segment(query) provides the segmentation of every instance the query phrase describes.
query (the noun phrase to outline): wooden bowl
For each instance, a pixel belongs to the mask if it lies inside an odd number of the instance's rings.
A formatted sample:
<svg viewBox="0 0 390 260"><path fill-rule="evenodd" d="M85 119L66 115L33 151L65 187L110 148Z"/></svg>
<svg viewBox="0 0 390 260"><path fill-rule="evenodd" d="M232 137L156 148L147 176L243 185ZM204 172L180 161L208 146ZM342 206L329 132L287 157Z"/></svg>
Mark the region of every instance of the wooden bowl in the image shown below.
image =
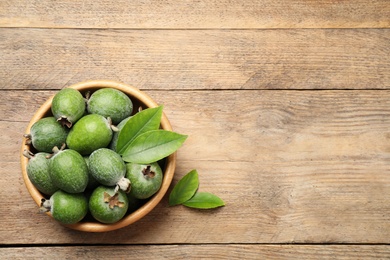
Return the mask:
<svg viewBox="0 0 390 260"><path fill-rule="evenodd" d="M99 222L91 220L89 221L82 221L78 223L70 225L63 225L72 229L89 232L103 232L115 230L129 225L137 221L149 213L161 200L166 193L173 179L176 163L176 152L165 158L165 165L163 165L163 170L164 174L161 188L137 210L127 215L121 220L113 224L103 224ZM136 88L119 82L111 81L89 81L78 83L68 87L79 90L82 94L88 91L94 91L98 89L107 87L117 89L128 95L133 102L135 111L141 106L143 109L151 107L157 107L158 105L155 101L146 94ZM36 189L29 179L26 170L28 159L22 155L25 149L29 150L34 149L25 143L25 139L21 148L21 161L22 173L25 184L30 194L38 206L40 206L42 198L46 197ZM26 134L30 133L30 129L35 122L44 117L51 116L51 104L53 97L52 95L37 111L32 118L26 130ZM172 131L172 128L169 121L163 112L161 123L161 129ZM50 212L46 213L51 216Z"/></svg>

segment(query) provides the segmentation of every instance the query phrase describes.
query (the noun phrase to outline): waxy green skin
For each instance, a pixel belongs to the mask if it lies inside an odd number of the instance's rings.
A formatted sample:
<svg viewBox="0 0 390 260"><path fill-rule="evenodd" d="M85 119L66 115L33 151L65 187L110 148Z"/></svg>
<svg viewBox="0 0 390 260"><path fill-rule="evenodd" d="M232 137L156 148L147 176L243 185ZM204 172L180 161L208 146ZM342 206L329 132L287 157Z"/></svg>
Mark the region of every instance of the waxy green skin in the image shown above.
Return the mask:
<svg viewBox="0 0 390 260"><path fill-rule="evenodd" d="M113 151L107 148L102 148L95 151L90 155L89 160L89 168L93 177L100 183L107 186L113 186L117 184L119 180L125 176L126 172L126 166L120 155Z"/></svg>
<svg viewBox="0 0 390 260"><path fill-rule="evenodd" d="M145 199L150 197L156 193L160 189L162 182L163 175L161 167L155 162L150 164L144 165L146 164L127 163L126 166L127 171L126 176L131 182L131 187L130 194L136 198L141 199ZM150 166L150 171L155 174L145 174L145 171L149 165Z"/></svg>
<svg viewBox="0 0 390 260"><path fill-rule="evenodd" d="M33 124L30 130L31 140L33 146L37 151L50 153L55 146L59 147L66 142L66 139L69 132L69 129L62 127L60 123L56 119L55 117L46 117L39 120Z"/></svg>
<svg viewBox="0 0 390 260"><path fill-rule="evenodd" d="M118 199L119 201L124 203L123 207L115 206L112 210L109 206L109 203L105 202L104 197L104 193L107 192L110 196L114 196L115 194L114 188L110 187L102 186L98 186L93 192L89 200L89 210L94 218L99 222L109 224L114 223L118 221L123 218L127 211L128 207L128 200L125 192L121 190L118 191L119 196Z"/></svg>
<svg viewBox="0 0 390 260"><path fill-rule="evenodd" d="M87 109L90 114L99 114L107 118L110 117L112 121L115 125L121 122L125 118L130 116L133 110L133 105L131 99L127 95L120 91L116 89L110 88L103 88L94 92L89 99L87 103Z"/></svg>
<svg viewBox="0 0 390 260"><path fill-rule="evenodd" d="M51 110L55 118L60 121L65 119L70 123L69 128L78 120L83 116L86 109L86 103L84 98L78 90L70 88L66 88L61 90L54 96L52 101Z"/></svg>
<svg viewBox="0 0 390 260"><path fill-rule="evenodd" d="M27 167L27 174L30 180L35 187L41 192L48 195L51 195L58 190L58 187L54 185L50 177L49 164L49 159L45 158L51 154L40 152L31 157L28 162Z"/></svg>
<svg viewBox="0 0 390 260"><path fill-rule="evenodd" d="M58 151L50 160L49 165L50 172L50 176L55 186L66 192L71 193L77 193L84 192L88 184L88 168L86 163L84 159L78 152L71 149L67 149L62 151Z"/></svg>
<svg viewBox="0 0 390 260"><path fill-rule="evenodd" d="M84 218L88 211L88 201L86 197L85 197L83 193L71 194L65 192L61 190L59 190L50 197L50 201L51 207L50 211L54 219L58 221L63 224L74 224L80 221Z"/></svg>
<svg viewBox="0 0 390 260"><path fill-rule="evenodd" d="M76 124L74 124L67 137L66 142L67 146L71 149L78 151L81 155L89 155L94 151L100 148L107 147L110 142L112 138L112 132L111 128L107 119L100 115L94 114L84 115Z"/></svg>

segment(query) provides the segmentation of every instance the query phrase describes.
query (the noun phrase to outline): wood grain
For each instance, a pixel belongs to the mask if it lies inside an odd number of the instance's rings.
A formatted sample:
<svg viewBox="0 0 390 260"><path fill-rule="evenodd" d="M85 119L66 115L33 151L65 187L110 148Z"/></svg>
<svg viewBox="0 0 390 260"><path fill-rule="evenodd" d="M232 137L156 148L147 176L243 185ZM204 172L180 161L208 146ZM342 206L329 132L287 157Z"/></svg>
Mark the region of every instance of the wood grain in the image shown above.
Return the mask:
<svg viewBox="0 0 390 260"><path fill-rule="evenodd" d="M265 28L390 28L390 6L387 0L368 1L364 0L345 0L341 1L331 0L318 1L310 0L299 0L295 1L283 0L250 0L246 1L234 0L183 1L165 0L131 1L118 1L114 3L108 0L86 1L79 1L65 0L55 4L48 0L37 1L21 0L8 0L0 2L0 27L30 27L71 28L129 28L133 29L156 28L170 29L213 28L217 29L226 28L246 29Z"/></svg>
<svg viewBox="0 0 390 260"><path fill-rule="evenodd" d="M0 251L0 258L26 259L26 256L43 259L52 258L67 258L120 259L181 259L185 258L196 259L275 259L279 260L284 259L373 259L388 259L390 256L390 249L388 246L368 245L354 245L350 246L330 245L325 246L313 245L228 245L148 245L134 246L121 245L117 246L89 246L55 247L34 247L24 248L20 247L10 248L2 248Z"/></svg>
<svg viewBox="0 0 390 260"><path fill-rule="evenodd" d="M159 103L164 104L164 109L175 131L190 135L185 144L178 152L178 163L174 183L190 170L196 168L200 176L200 190L214 193L225 199L226 207L211 211L200 211L180 207L169 208L166 196L154 211L136 224L120 230L103 234L82 233L64 228L45 216L37 213L37 209L24 186L20 172L18 158L22 135L29 119L40 103L31 102L31 110L24 110L31 97L38 101L46 99L53 91L11 91L1 90L1 96L13 104L13 113L8 113L10 106L0 105L0 111L3 116L0 126L0 176L0 197L18 198L17 206L10 200L0 201L1 234L0 244L116 244L247 243L390 243L390 208L388 202L390 194L389 162L390 156L390 90L332 91L253 90L185 91L147 91Z"/></svg>
<svg viewBox="0 0 390 260"><path fill-rule="evenodd" d="M0 31L0 61L2 65L0 72L0 89L59 89L70 84L92 79L110 79L122 81L143 89L183 90L206 89L390 89L390 29L344 30L231 30L223 31L185 30L107 30L2 29Z"/></svg>
<svg viewBox="0 0 390 260"><path fill-rule="evenodd" d="M0 6L0 168L0 259L106 258L162 259L390 259L390 26L390 5L388 0L246 0L199 0L195 1L153 0L132 1L88 0L81 1L67 0L2 0ZM190 170L197 169L200 177L200 190L218 194L226 203L225 207L208 211L193 210L181 206L169 207L167 196L150 214L133 225L113 232L93 234L74 231L63 227L45 215L40 214L23 183L19 160L22 136L33 113L55 91L74 83L91 79L109 79L125 82L145 91L162 105L176 132L190 135L178 153L178 163L173 185Z"/></svg>

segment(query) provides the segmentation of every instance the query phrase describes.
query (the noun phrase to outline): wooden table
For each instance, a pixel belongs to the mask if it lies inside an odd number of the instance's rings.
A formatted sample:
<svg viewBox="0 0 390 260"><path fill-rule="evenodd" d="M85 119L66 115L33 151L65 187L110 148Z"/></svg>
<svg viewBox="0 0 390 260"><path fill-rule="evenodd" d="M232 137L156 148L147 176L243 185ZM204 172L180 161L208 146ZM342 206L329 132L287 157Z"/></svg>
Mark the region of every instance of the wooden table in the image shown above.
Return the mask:
<svg viewBox="0 0 390 260"><path fill-rule="evenodd" d="M4 0L0 2L0 92L1 96L0 187L1 201L0 258L48 258L209 259L312 259L330 258L371 259L390 258L390 2L386 0L346 0L342 1L286 0L131 1L87 0L82 1ZM68 229L39 213L22 180L19 158L22 136L32 115L46 99L60 89L89 79L105 79L121 81L143 90L161 104L175 131L190 136L178 153L178 162L173 185L191 169L199 170L200 190L218 194L226 203L225 207L208 211L193 210L181 206L169 207L167 197L148 216L131 226L109 233L84 233Z"/></svg>

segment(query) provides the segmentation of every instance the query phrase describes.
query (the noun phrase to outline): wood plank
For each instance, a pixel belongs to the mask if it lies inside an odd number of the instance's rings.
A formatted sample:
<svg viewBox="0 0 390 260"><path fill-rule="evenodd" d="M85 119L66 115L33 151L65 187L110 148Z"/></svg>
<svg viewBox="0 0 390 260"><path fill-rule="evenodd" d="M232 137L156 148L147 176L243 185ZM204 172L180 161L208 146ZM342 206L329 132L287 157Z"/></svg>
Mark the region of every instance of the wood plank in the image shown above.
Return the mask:
<svg viewBox="0 0 390 260"><path fill-rule="evenodd" d="M0 27L39 27L72 28L160 28L168 29L193 28L283 28L381 28L390 26L390 7L387 0L346 0L342 1L326 0L322 1L304 0L291 1L287 0L250 0L246 1L232 0L185 1L163 0L135 1L118 1L113 4L110 0L80 1L65 0L55 4L48 0L37 1L19 0L0 1Z"/></svg>
<svg viewBox="0 0 390 260"><path fill-rule="evenodd" d="M0 29L0 79L0 89L59 89L72 83L93 79L110 79L122 81L143 89L308 89L386 89L390 87L390 29L346 30L230 30L223 31L185 30L104 30Z"/></svg>
<svg viewBox="0 0 390 260"><path fill-rule="evenodd" d="M0 188L0 197L5 198L17 198L17 203L8 199L0 201L0 244L64 244L101 243L105 244L237 243L390 243L390 209L388 201L390 194L389 162L390 156L390 91L290 91L245 90L239 91L147 91L158 102L165 105L165 111L176 131L190 136L178 153L178 162L174 183L191 169L198 169L200 177L200 190L215 193L224 199L228 206L216 210L206 211L192 210L180 206L169 209L166 196L153 212L135 224L120 230L103 234L91 234L74 231L62 227L44 215L39 214L22 181L18 160L22 134L33 111L25 110L25 104L29 102L32 95L35 100L42 100L51 95L52 91L1 91L1 95L18 114L8 114L8 106L0 105L0 113L5 116L0 123ZM40 105L32 103L33 109Z"/></svg>
<svg viewBox="0 0 390 260"><path fill-rule="evenodd" d="M44 259L51 258L73 258L114 259L181 259L185 258L196 259L299 259L386 259L390 258L390 250L389 246L379 245L277 245L211 245L204 244L200 245L150 245L130 246L126 245L110 246L98 246L44 247L31 247L25 248L21 247L7 248L0 249L0 258L24 259L27 255L32 258Z"/></svg>

